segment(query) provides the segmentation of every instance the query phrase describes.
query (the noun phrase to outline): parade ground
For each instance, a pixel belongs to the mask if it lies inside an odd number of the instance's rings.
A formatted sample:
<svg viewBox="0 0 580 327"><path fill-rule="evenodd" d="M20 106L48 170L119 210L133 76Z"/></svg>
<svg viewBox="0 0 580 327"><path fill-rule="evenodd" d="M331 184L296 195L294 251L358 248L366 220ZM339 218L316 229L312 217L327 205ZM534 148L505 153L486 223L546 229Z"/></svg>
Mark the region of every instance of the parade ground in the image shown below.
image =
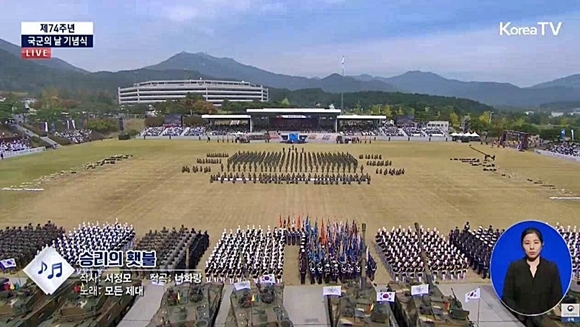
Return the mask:
<svg viewBox="0 0 580 327"><path fill-rule="evenodd" d="M297 145L313 152L348 152L357 158L362 154L380 154L383 160L392 160L392 168L405 168L403 176L379 175L375 173L376 167L365 166L365 173L371 174L371 184L331 185L298 184L210 183L208 173L182 173L182 166L212 166L212 172L219 172L220 165L196 164L196 159L205 158L207 153L233 153L239 151L279 151L289 145L256 143L240 144L182 140L135 140L127 141L108 140L66 147L38 154L8 159L0 162L0 227L44 223L49 220L69 230L85 221L112 222L116 219L134 225L139 235L155 229L185 226L208 231L212 242L205 258L224 230L255 225L264 228L277 226L280 215L293 218L309 216L310 220L353 221L367 224L367 242L373 242L378 227L412 226L415 220L426 228L436 228L444 233L469 221L472 227L493 225L498 228L506 228L519 220L534 219L565 225L576 225L580 219L580 202L571 199L580 196L580 166L576 163L508 149L499 149L477 143L473 147L496 157L497 172L490 172L449 158L484 158L467 144L446 142L374 142L370 144L315 144ZM287 247L284 282L290 285L298 284L297 247ZM131 154L133 158L91 169L85 169L84 165L118 154ZM387 272L380 265L376 282L387 282Z"/></svg>

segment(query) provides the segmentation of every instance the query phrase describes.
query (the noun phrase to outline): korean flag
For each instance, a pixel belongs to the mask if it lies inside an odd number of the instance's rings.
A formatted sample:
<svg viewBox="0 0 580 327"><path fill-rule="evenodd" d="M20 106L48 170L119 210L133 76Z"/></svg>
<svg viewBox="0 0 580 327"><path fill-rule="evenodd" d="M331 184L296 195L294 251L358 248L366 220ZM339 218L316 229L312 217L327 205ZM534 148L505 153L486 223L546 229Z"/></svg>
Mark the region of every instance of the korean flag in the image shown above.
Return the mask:
<svg viewBox="0 0 580 327"><path fill-rule="evenodd" d="M10 259L0 260L0 265L5 269L14 268L18 267L17 266L16 262L14 258L8 258Z"/></svg>
<svg viewBox="0 0 580 327"><path fill-rule="evenodd" d="M395 292L378 292L376 301L379 302L395 302Z"/></svg>
<svg viewBox="0 0 580 327"><path fill-rule="evenodd" d="M265 275L261 276L259 280L260 284L275 284L275 278L274 274L267 274L269 275Z"/></svg>

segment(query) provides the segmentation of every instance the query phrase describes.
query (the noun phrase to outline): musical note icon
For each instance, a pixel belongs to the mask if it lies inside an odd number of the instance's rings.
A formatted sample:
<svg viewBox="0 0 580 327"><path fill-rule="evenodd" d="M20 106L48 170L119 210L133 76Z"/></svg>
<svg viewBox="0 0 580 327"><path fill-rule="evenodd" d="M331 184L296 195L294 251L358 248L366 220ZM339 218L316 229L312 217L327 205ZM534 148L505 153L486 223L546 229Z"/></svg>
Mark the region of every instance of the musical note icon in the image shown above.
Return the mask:
<svg viewBox="0 0 580 327"><path fill-rule="evenodd" d="M40 287L45 294L50 295L57 291L62 284L76 271L53 247L47 247L40 253L25 267L24 272L34 283Z"/></svg>
<svg viewBox="0 0 580 327"><path fill-rule="evenodd" d="M51 274L46 278L51 279L56 276L58 278L60 278L62 275L62 263L56 263L51 266ZM56 275L55 276L55 271L57 271Z"/></svg>
<svg viewBox="0 0 580 327"><path fill-rule="evenodd" d="M41 263L41 268L39 272L38 270L38 273L39 275L43 273L43 272L47 270L48 267L46 263L42 262Z"/></svg>

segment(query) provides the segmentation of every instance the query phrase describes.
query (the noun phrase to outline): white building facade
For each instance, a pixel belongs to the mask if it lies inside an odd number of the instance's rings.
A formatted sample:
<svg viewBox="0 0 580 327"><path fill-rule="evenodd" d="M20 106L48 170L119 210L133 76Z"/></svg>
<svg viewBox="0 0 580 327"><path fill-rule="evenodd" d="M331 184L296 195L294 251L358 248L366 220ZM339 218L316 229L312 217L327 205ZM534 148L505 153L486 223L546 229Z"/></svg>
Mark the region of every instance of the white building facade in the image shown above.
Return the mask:
<svg viewBox="0 0 580 327"><path fill-rule="evenodd" d="M130 87L118 88L118 100L119 104L147 104L181 99L186 97L187 93L202 95L206 101L210 102L219 108L225 99L231 102L251 102L255 101L264 102L268 102L269 98L268 88L247 82L241 81L227 81L205 80L174 80L152 81L137 83Z"/></svg>
<svg viewBox="0 0 580 327"><path fill-rule="evenodd" d="M438 128L446 132L450 131L449 130L450 125L449 121L429 121L426 127L431 128Z"/></svg>

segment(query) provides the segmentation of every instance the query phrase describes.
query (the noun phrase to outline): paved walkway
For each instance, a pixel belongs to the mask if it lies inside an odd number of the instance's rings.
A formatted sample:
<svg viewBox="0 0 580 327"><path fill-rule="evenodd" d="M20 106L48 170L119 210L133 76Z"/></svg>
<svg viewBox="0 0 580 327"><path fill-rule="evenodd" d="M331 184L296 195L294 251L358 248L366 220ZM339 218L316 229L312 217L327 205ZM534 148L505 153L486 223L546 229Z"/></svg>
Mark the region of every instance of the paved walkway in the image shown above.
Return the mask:
<svg viewBox="0 0 580 327"><path fill-rule="evenodd" d="M324 300L322 286L286 286L284 290L284 306L288 313L290 319L295 326L325 327L329 326L327 309Z"/></svg>
<svg viewBox="0 0 580 327"><path fill-rule="evenodd" d="M146 283L144 285L144 296L138 298L118 326L119 327L142 327L147 326L159 308L163 295L165 291L165 287Z"/></svg>

